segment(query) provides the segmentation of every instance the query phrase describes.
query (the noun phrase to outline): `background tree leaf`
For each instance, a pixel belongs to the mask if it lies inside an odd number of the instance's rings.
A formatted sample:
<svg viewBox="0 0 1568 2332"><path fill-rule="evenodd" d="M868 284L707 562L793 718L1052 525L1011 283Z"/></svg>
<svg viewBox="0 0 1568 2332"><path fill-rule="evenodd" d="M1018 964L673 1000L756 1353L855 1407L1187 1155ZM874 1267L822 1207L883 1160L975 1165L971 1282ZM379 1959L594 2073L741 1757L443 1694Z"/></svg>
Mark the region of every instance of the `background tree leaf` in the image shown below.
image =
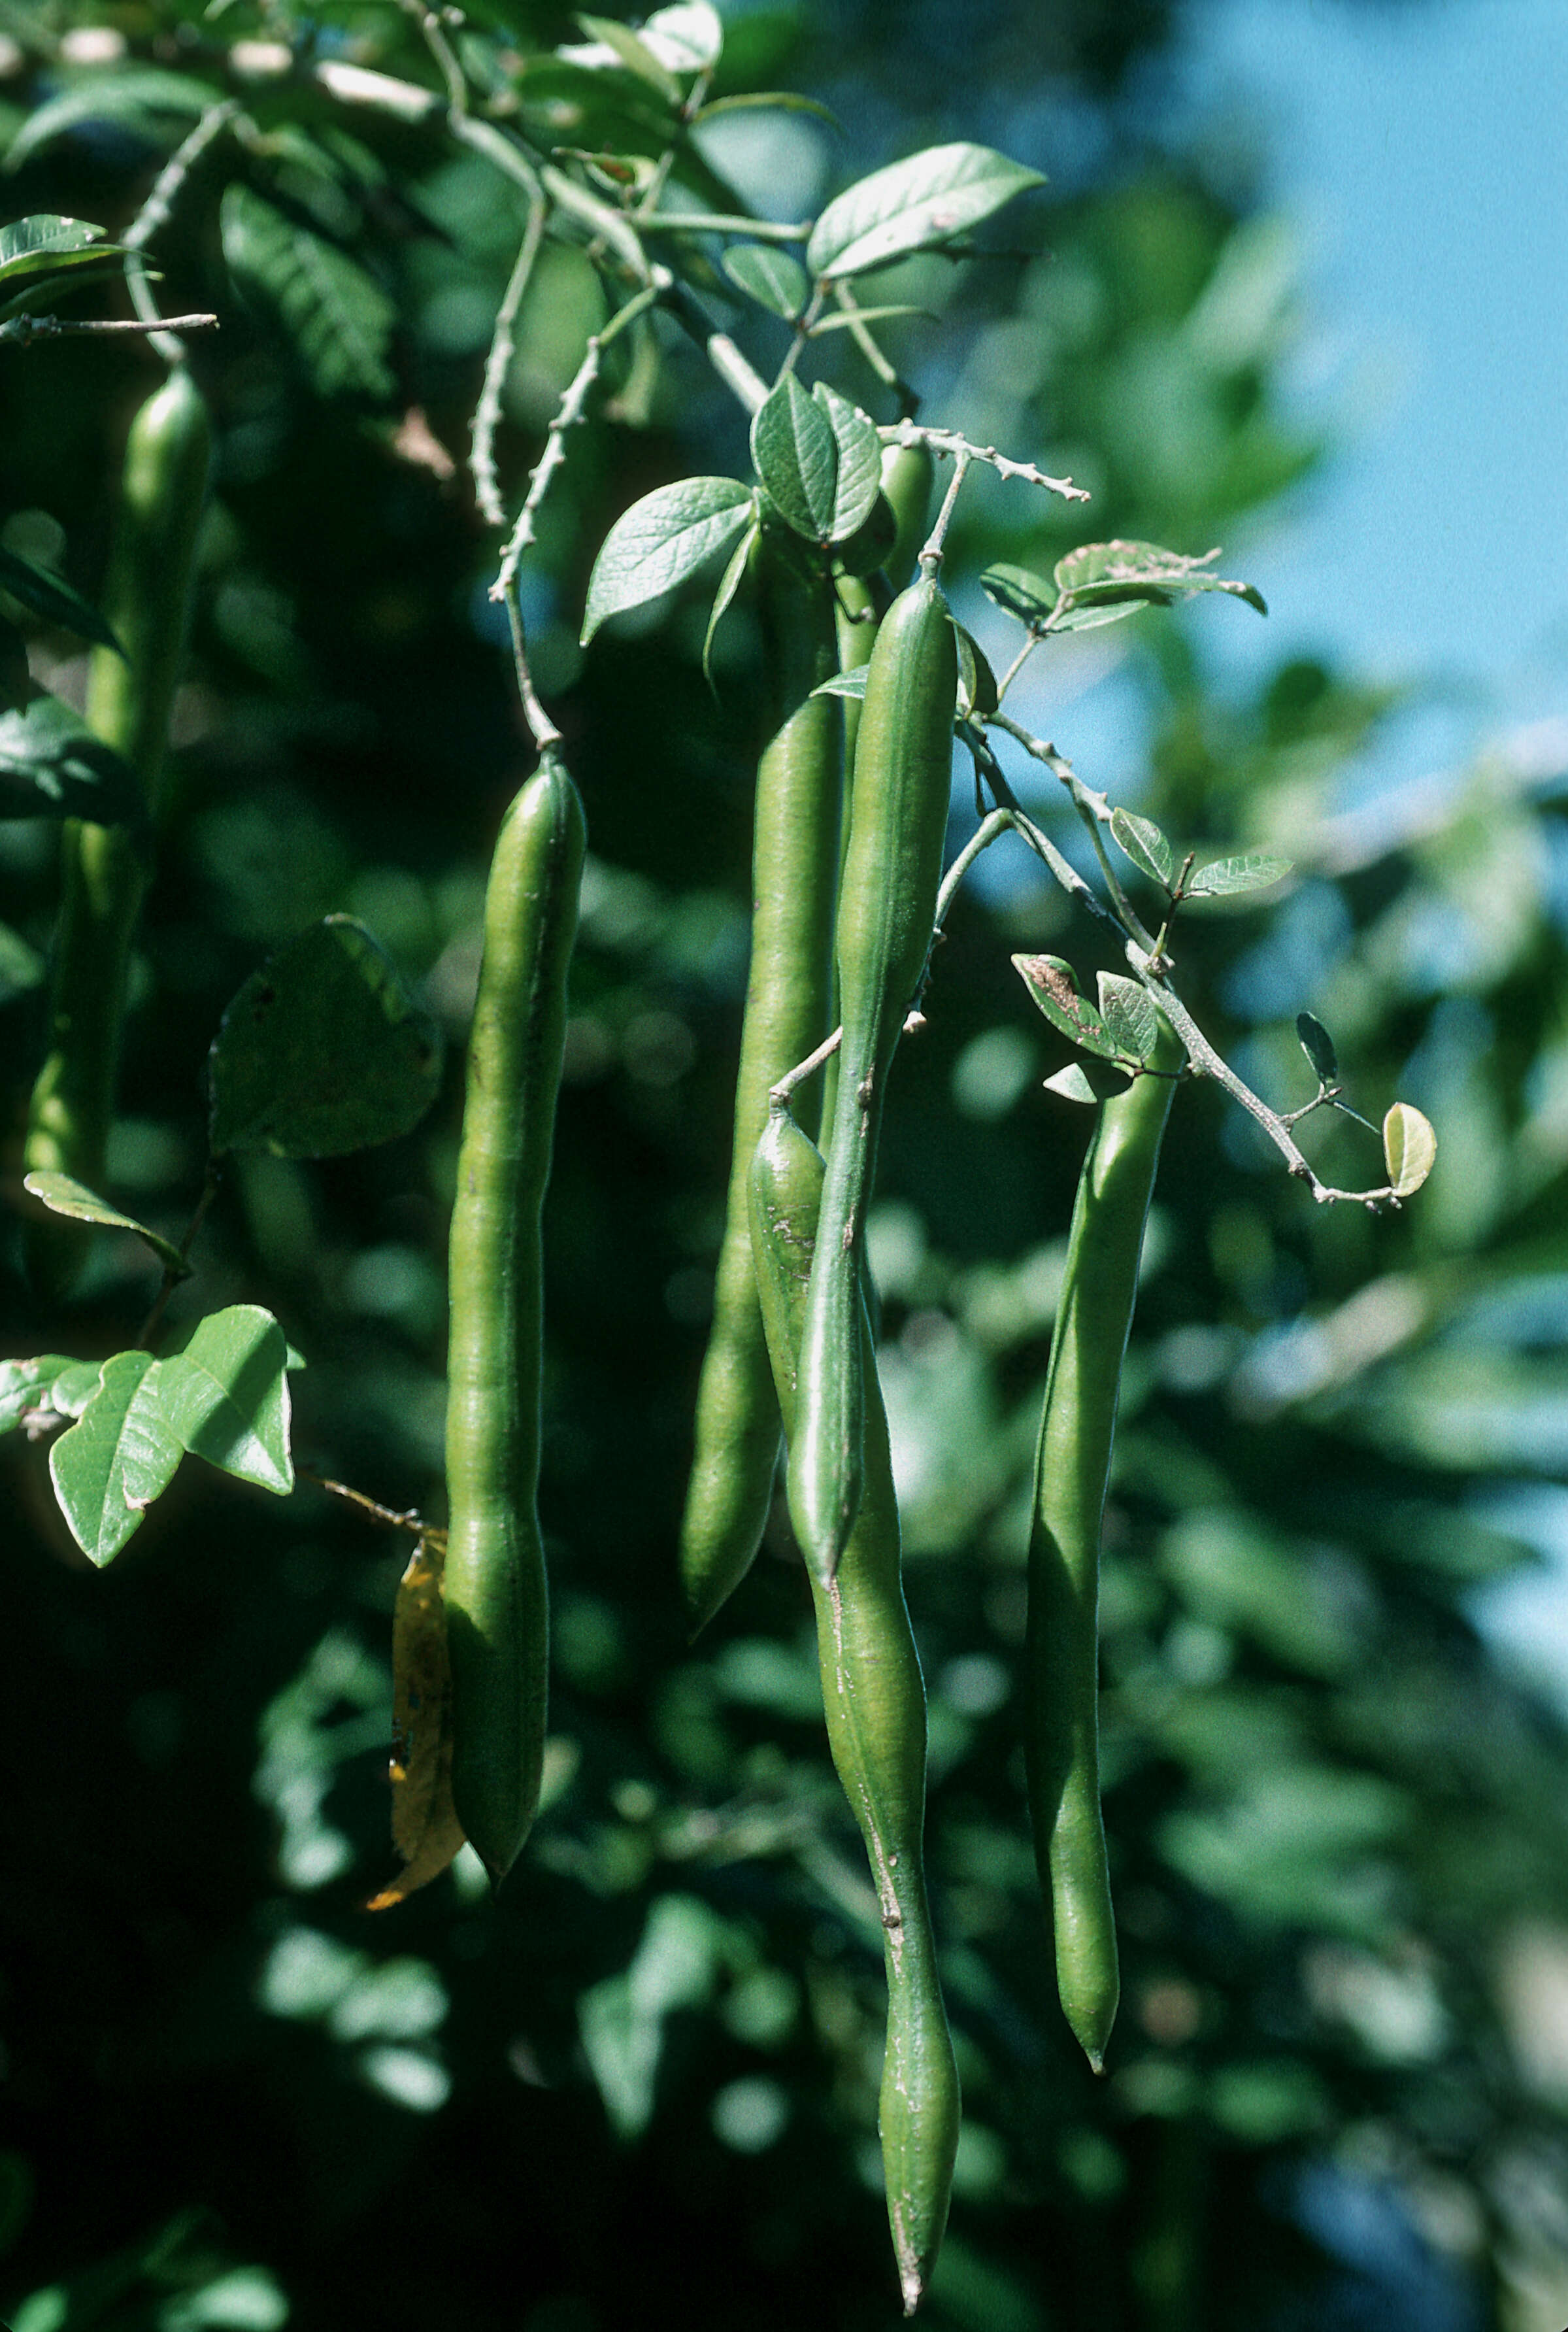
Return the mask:
<svg viewBox="0 0 1568 2332"><path fill-rule="evenodd" d="M389 295L359 261L320 234L313 233L246 185L235 182L225 190L219 212L224 256L241 295L271 319L293 348L304 370L321 397L355 396L380 403L390 397L395 383L387 358L397 310Z"/></svg>
<svg viewBox="0 0 1568 2332"><path fill-rule="evenodd" d="M98 1566L111 1561L139 1526L146 1509L171 1481L184 1454L180 1441L166 1421L158 1401L160 1364L149 1352L123 1352L102 1362L98 1389L73 1424L51 1445L49 1466L60 1508L80 1548Z"/></svg>
<svg viewBox="0 0 1568 2332"><path fill-rule="evenodd" d="M146 808L140 788L128 764L89 730L81 716L57 697L43 693L25 705L0 714L0 819L81 817L100 825L145 825Z"/></svg>
<svg viewBox="0 0 1568 2332"><path fill-rule="evenodd" d="M580 639L585 645L609 616L658 597L691 575L742 531L753 515L753 491L735 479L695 476L656 489L636 502L617 519L601 546L590 574Z"/></svg>
<svg viewBox="0 0 1568 2332"><path fill-rule="evenodd" d="M123 654L120 644L101 613L60 577L0 545L0 588L47 621Z"/></svg>
<svg viewBox="0 0 1568 2332"><path fill-rule="evenodd" d="M247 980L230 1004L209 1054L210 1132L213 1152L261 1151L294 1158L337 1155L392 1140L417 1124L435 1098L440 1076L441 1046L436 1026L413 1002L395 966L368 929L351 917L333 914L288 944Z"/></svg>
<svg viewBox="0 0 1568 2332"><path fill-rule="evenodd" d="M158 1397L168 1430L182 1448L224 1471L279 1495L286 1495L295 1485L290 1448L291 1402L287 1380L288 1345L274 1316L258 1305L241 1304L202 1318L185 1347L162 1363Z"/></svg>
<svg viewBox="0 0 1568 2332"><path fill-rule="evenodd" d="M985 147L961 141L929 148L863 178L830 202L817 220L807 249L807 266L817 280L842 280L872 271L914 252L941 247L977 225L1020 193L1045 183L1043 176Z"/></svg>

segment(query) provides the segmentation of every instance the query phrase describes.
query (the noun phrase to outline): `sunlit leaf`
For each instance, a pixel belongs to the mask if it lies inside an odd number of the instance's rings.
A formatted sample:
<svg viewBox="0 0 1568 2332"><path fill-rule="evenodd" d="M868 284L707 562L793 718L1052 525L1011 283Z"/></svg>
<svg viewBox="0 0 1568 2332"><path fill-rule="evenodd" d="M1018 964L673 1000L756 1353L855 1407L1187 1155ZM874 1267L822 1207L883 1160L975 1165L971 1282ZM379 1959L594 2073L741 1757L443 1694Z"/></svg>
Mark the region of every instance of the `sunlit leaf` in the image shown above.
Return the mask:
<svg viewBox="0 0 1568 2332"><path fill-rule="evenodd" d="M71 1356L50 1352L32 1358L0 1361L0 1433L14 1430L28 1411L47 1406L50 1389L63 1372L81 1365Z"/></svg>
<svg viewBox="0 0 1568 2332"><path fill-rule="evenodd" d="M1070 1063L1043 1082L1043 1088L1076 1104L1097 1106L1103 1101L1126 1090L1127 1079L1124 1073L1113 1069L1097 1060Z"/></svg>
<svg viewBox="0 0 1568 2332"><path fill-rule="evenodd" d="M930 148L885 167L850 186L827 205L817 222L808 247L807 266L817 280L844 279L875 270L915 252L940 247L969 231L1022 192L1045 183L1042 175L982 146L960 142Z"/></svg>
<svg viewBox="0 0 1568 2332"><path fill-rule="evenodd" d="M1396 1102L1386 1113L1382 1132L1384 1154L1390 1183L1398 1198L1404 1199L1419 1190L1429 1174L1435 1162L1437 1146L1434 1129L1422 1113L1411 1105Z"/></svg>
<svg viewBox="0 0 1568 2332"><path fill-rule="evenodd" d="M1190 897L1238 895L1275 884L1292 871L1292 861L1269 854L1257 853L1224 858L1197 869L1186 878L1183 894Z"/></svg>
<svg viewBox="0 0 1568 2332"><path fill-rule="evenodd" d="M36 1170L25 1175L23 1187L56 1214L80 1221L132 1232L143 1240L171 1273L183 1278L188 1270L177 1247L135 1219L123 1214L76 1180L60 1171Z"/></svg>
<svg viewBox="0 0 1568 2332"><path fill-rule="evenodd" d="M158 1395L163 1417L181 1447L224 1471L282 1496L292 1489L294 1477L289 1445L291 1405L286 1375L288 1346L277 1321L263 1307L242 1303L202 1318L184 1349L163 1362Z"/></svg>
<svg viewBox="0 0 1568 2332"><path fill-rule="evenodd" d="M1095 1008L1082 995L1071 966L1055 956L1015 954L1011 959L1035 1004L1050 1023L1083 1050L1104 1059L1115 1059L1120 1049Z"/></svg>
<svg viewBox="0 0 1568 2332"><path fill-rule="evenodd" d="M632 505L615 523L601 546L589 579L581 637L585 645L609 616L655 599L693 573L746 528L755 509L752 490L735 479L695 476L656 489Z"/></svg>
<svg viewBox="0 0 1568 2332"><path fill-rule="evenodd" d="M849 539L867 518L880 491L880 444L874 427L846 401L823 385L808 393L792 373L784 377L752 419L751 454L763 488L789 527L805 539L822 546Z"/></svg>
<svg viewBox="0 0 1568 2332"><path fill-rule="evenodd" d="M1162 829L1152 821L1118 808L1112 811L1110 825L1111 836L1133 864L1152 880L1169 891L1172 884L1175 869L1175 851Z"/></svg>
<svg viewBox="0 0 1568 2332"><path fill-rule="evenodd" d="M1102 970L1097 975L1099 1008L1106 1027L1122 1053L1145 1064L1152 1058L1159 1040L1160 1022L1156 1003L1141 983L1123 975Z"/></svg>
<svg viewBox="0 0 1568 2332"><path fill-rule="evenodd" d="M301 1158L336 1155L395 1139L417 1124L434 1100L439 1081L441 1049L436 1026L414 1003L395 966L363 923L338 914L323 921L276 952L243 987L229 1006L209 1054L210 1126L214 1154L240 1150Z"/></svg>
<svg viewBox="0 0 1568 2332"><path fill-rule="evenodd" d="M1218 550L1192 559L1147 542L1117 540L1082 546L1058 561L1054 571L1058 597L1051 629L1081 629L1118 619L1143 604L1168 605L1193 595L1215 591L1244 598L1260 613L1267 614L1267 604L1253 586L1215 576L1209 566Z"/></svg>
<svg viewBox="0 0 1568 2332"><path fill-rule="evenodd" d="M857 701L864 700L869 667L869 663L835 674L817 685L812 692L814 695L832 695Z"/></svg>
<svg viewBox="0 0 1568 2332"><path fill-rule="evenodd" d="M59 698L45 694L0 715L0 819L79 817L100 825L144 823L147 812L142 790L127 763L88 729L81 717Z"/></svg>
<svg viewBox="0 0 1568 2332"><path fill-rule="evenodd" d="M50 1450L50 1471L59 1505L76 1543L93 1563L101 1566L113 1558L139 1526L146 1509L171 1481L184 1454L181 1442L166 1419L158 1400L161 1364L148 1352L123 1352L101 1363L98 1389L74 1424L55 1440Z"/></svg>

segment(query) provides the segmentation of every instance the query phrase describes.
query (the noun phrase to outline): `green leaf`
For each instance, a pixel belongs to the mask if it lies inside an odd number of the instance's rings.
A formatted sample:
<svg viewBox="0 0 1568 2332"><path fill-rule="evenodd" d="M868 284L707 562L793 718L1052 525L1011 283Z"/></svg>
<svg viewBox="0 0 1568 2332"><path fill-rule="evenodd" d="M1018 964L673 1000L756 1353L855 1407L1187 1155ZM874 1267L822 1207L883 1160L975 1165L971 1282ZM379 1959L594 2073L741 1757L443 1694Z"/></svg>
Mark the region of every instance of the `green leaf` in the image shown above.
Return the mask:
<svg viewBox="0 0 1568 2332"><path fill-rule="evenodd" d="M43 817L81 817L100 825L145 823L146 809L141 789L129 766L87 728L81 716L53 695L40 695L26 706L0 714L0 820Z"/></svg>
<svg viewBox="0 0 1568 2332"><path fill-rule="evenodd" d="M278 1321L260 1305L236 1305L202 1318L184 1349L163 1362L158 1398L168 1429L183 1448L230 1474L279 1495L286 1495L295 1486L290 1449L291 1400L286 1376L289 1349Z"/></svg>
<svg viewBox="0 0 1568 2332"><path fill-rule="evenodd" d="M1338 1075L1337 1054L1327 1029L1311 1013L1302 1012L1296 1016L1296 1025L1299 1041L1320 1084L1325 1086L1334 1083Z"/></svg>
<svg viewBox="0 0 1568 2332"><path fill-rule="evenodd" d="M1120 1048L1098 1011L1082 995L1071 966L1055 957L1015 954L1011 959L1037 1008L1057 1030L1089 1054L1106 1060L1117 1058Z"/></svg>
<svg viewBox="0 0 1568 2332"><path fill-rule="evenodd" d="M650 601L674 588L746 529L755 511L751 488L731 478L694 477L658 488L632 505L614 524L600 548L589 579L581 638L585 645L609 616Z"/></svg>
<svg viewBox="0 0 1568 2332"><path fill-rule="evenodd" d="M842 135L844 127L831 109L820 100L794 91L733 92L705 102L693 118L697 124L728 114L751 110L772 110L809 113Z"/></svg>
<svg viewBox="0 0 1568 2332"><path fill-rule="evenodd" d="M760 525L754 521L737 545L724 570L712 607L703 642L703 666L704 677L711 679L711 652L718 627L732 602L760 533Z"/></svg>
<svg viewBox="0 0 1568 2332"><path fill-rule="evenodd" d="M1435 1131L1424 1114L1411 1105L1396 1102L1386 1113L1382 1132L1384 1154L1389 1180L1396 1197L1403 1199L1420 1189L1429 1174L1435 1162L1437 1148Z"/></svg>
<svg viewBox="0 0 1568 2332"><path fill-rule="evenodd" d="M918 251L939 248L975 226L1020 193L1045 183L1042 176L985 147L962 142L930 148L880 170L852 186L827 205L817 220L808 246L807 264L817 280L843 279L866 272Z"/></svg>
<svg viewBox="0 0 1568 2332"><path fill-rule="evenodd" d="M755 244L739 244L726 249L720 259L723 272L741 292L786 321L793 321L805 307L809 292L808 279L798 260L790 253L775 246Z"/></svg>
<svg viewBox="0 0 1568 2332"><path fill-rule="evenodd" d="M207 109L223 101L223 91L186 76L153 68L140 68L85 76L28 116L12 140L5 157L5 170L13 171L45 144L88 121L108 120L155 145L173 144L181 118L195 122Z"/></svg>
<svg viewBox="0 0 1568 2332"><path fill-rule="evenodd" d="M62 578L0 545L0 588L40 616L86 639L106 645L124 655L120 643L101 613Z"/></svg>
<svg viewBox="0 0 1568 2332"><path fill-rule="evenodd" d="M62 1372L81 1366L72 1356L49 1353L30 1358L0 1361L0 1434L15 1429L28 1411L53 1405L47 1399L52 1386ZM95 1363L91 1373L96 1385L98 1371Z"/></svg>
<svg viewBox="0 0 1568 2332"><path fill-rule="evenodd" d="M958 712L966 720L977 716L982 720L998 710L998 690L994 674L984 654L967 628L954 622L959 664Z"/></svg>
<svg viewBox="0 0 1568 2332"><path fill-rule="evenodd" d="M96 1565L109 1563L137 1530L148 1507L171 1481L183 1456L182 1445L166 1420L158 1399L161 1364L148 1352L126 1351L102 1363L98 1390L75 1423L53 1443L49 1468L61 1510L79 1546Z"/></svg>
<svg viewBox="0 0 1568 2332"><path fill-rule="evenodd" d="M578 13L575 19L594 43L608 50L626 70L658 91L673 106L680 104L682 95L681 86L669 68L659 60L653 49L628 26L611 19Z"/></svg>
<svg viewBox="0 0 1568 2332"><path fill-rule="evenodd" d="M79 1418L100 1389L100 1363L91 1361L72 1362L60 1372L47 1389L46 1405L62 1417Z"/></svg>
<svg viewBox="0 0 1568 2332"><path fill-rule="evenodd" d="M123 1214L68 1174L38 1169L24 1176L24 1189L37 1198L53 1212L72 1219L133 1232L142 1239L171 1273L183 1279L190 1270L177 1247L135 1219Z"/></svg>
<svg viewBox="0 0 1568 2332"><path fill-rule="evenodd" d="M1156 824L1119 808L1111 813L1110 828L1113 838L1139 869L1168 892L1172 887L1175 870L1175 854L1168 838Z"/></svg>
<svg viewBox="0 0 1568 2332"><path fill-rule="evenodd" d="M44 978L45 965L43 957L10 926L0 923L0 1006L40 985Z"/></svg>
<svg viewBox="0 0 1568 2332"><path fill-rule="evenodd" d="M350 254L302 226L244 184L234 183L225 192L220 208L220 229L225 259L242 297L273 322L290 342L318 393L325 397L351 394L381 402L391 397L396 382L386 358L396 314L394 301Z"/></svg>
<svg viewBox="0 0 1568 2332"><path fill-rule="evenodd" d="M1076 1104L1095 1105L1127 1089L1127 1078L1123 1071L1108 1067L1102 1061L1091 1060L1085 1062L1073 1062L1042 1082L1045 1089Z"/></svg>
<svg viewBox="0 0 1568 2332"><path fill-rule="evenodd" d="M105 243L106 230L100 225L56 214L31 215L0 226L0 291L8 292L20 279L122 255L123 246Z"/></svg>
<svg viewBox="0 0 1568 2332"><path fill-rule="evenodd" d="M881 443L875 428L865 414L826 383L817 382L812 391L813 397L828 417L837 454L831 542L846 542L870 517L881 492Z"/></svg>
<svg viewBox="0 0 1568 2332"><path fill-rule="evenodd" d="M1160 1027L1158 1009L1152 997L1140 982L1122 975L1102 970L1097 976L1098 999L1102 1018L1122 1054L1145 1065L1152 1058L1159 1038Z"/></svg>
<svg viewBox="0 0 1568 2332"><path fill-rule="evenodd" d="M681 74L712 71L720 62L723 45L723 28L721 17L709 0L675 0L675 4L656 10L641 26L641 37L645 46L669 69Z"/></svg>
<svg viewBox="0 0 1568 2332"><path fill-rule="evenodd" d="M1146 604L1169 605L1193 595L1217 591L1243 598L1265 615L1267 606L1253 586L1217 577L1209 569L1218 550L1195 559L1147 542L1115 540L1109 542L1082 546L1058 561L1054 570L1058 597L1050 628L1055 631L1087 628L1118 620Z"/></svg>
<svg viewBox="0 0 1568 2332"><path fill-rule="evenodd" d="M980 586L996 605L1033 629L1043 629L1050 617L1056 596L1047 582L1030 570L1008 563L998 563L981 572Z"/></svg>
<svg viewBox="0 0 1568 2332"><path fill-rule="evenodd" d="M440 1079L440 1038L434 1022L416 1007L394 965L365 925L346 915L332 915L277 951L242 988L226 1010L208 1058L212 1152L263 1152L294 1157L337 1155L391 1140L412 1130L433 1103Z"/></svg>
<svg viewBox="0 0 1568 2332"><path fill-rule="evenodd" d="M1272 885L1291 873L1293 862L1272 855L1258 853L1224 858L1195 870L1186 880L1183 895L1217 897L1236 895Z"/></svg>

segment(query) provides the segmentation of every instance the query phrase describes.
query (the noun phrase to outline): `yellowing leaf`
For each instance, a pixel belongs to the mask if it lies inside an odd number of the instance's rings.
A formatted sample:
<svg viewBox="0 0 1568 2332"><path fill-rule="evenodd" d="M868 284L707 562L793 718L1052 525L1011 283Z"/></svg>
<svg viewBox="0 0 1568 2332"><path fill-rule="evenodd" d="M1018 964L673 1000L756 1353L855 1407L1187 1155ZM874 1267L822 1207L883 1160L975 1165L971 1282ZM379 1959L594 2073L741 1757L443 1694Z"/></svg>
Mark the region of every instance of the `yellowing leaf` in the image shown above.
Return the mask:
<svg viewBox="0 0 1568 2332"><path fill-rule="evenodd" d="M1435 1133L1428 1118L1411 1105L1396 1102L1388 1111L1383 1126L1384 1156L1391 1185L1396 1197L1402 1199L1419 1190L1429 1175L1435 1161L1437 1145Z"/></svg>
<svg viewBox="0 0 1568 2332"><path fill-rule="evenodd" d="M453 1808L451 1789L450 1681L439 1550L429 1538L421 1538L401 1580L395 1606L393 1630L395 1744L390 1764L393 1843L406 1868L367 1904L370 1911L389 1907L442 1874L465 1840Z"/></svg>

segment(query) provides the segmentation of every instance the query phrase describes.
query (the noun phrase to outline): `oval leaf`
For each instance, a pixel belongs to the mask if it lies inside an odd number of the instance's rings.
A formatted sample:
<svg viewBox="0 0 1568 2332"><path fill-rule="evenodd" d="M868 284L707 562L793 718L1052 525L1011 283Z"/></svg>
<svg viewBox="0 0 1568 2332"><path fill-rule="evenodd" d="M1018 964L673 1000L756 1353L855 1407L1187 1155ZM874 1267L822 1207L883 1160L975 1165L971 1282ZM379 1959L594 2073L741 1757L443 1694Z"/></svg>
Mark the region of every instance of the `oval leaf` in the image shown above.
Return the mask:
<svg viewBox="0 0 1568 2332"><path fill-rule="evenodd" d="M1022 192L1045 183L1043 176L986 147L961 142L930 148L878 171L854 185L830 203L818 218L808 245L807 264L817 280L843 279L871 271L915 252L939 247L970 230Z"/></svg>
<svg viewBox="0 0 1568 2332"><path fill-rule="evenodd" d="M655 490L632 505L615 523L601 546L589 579L581 639L585 645L609 616L658 597L682 581L734 540L748 524L753 507L752 490L733 478L693 477Z"/></svg>
<svg viewBox="0 0 1568 2332"><path fill-rule="evenodd" d="M1293 862L1272 855L1260 853L1224 858L1196 870L1186 880L1182 895L1217 897L1237 895L1272 885L1291 873Z"/></svg>
<svg viewBox="0 0 1568 2332"><path fill-rule="evenodd" d="M826 384L817 383L812 397L827 415L834 435L837 462L832 526L828 540L836 544L847 540L869 518L881 492L881 444L876 430L865 415Z"/></svg>
<svg viewBox="0 0 1568 2332"><path fill-rule="evenodd" d="M33 214L0 226L0 285L6 286L22 276L53 268L78 253L103 245L106 231L102 226L57 214Z"/></svg>
<svg viewBox="0 0 1568 2332"><path fill-rule="evenodd" d="M1333 1041L1326 1029L1312 1014L1302 1012L1296 1016L1296 1027L1300 1043L1321 1085L1326 1086L1334 1081L1338 1074L1337 1056Z"/></svg>
<svg viewBox="0 0 1568 2332"><path fill-rule="evenodd" d="M1047 582L1033 571L1008 563L998 563L981 572L980 586L995 604L1032 628L1043 628L1051 616L1057 596Z"/></svg>
<svg viewBox="0 0 1568 2332"><path fill-rule="evenodd" d="M809 282L803 268L794 255L775 246L743 243L726 249L720 262L727 277L743 294L787 321L793 321L804 309L809 292Z"/></svg>
<svg viewBox="0 0 1568 2332"><path fill-rule="evenodd" d="M189 1276L189 1268L177 1247L138 1220L120 1212L73 1178L54 1171L38 1170L25 1175L23 1187L53 1211L69 1219L132 1232L143 1240L176 1278Z"/></svg>
<svg viewBox="0 0 1568 2332"><path fill-rule="evenodd" d="M1171 888L1175 868L1175 853L1167 836L1155 823L1118 808L1111 813L1110 832L1120 847L1141 871L1168 891Z"/></svg>
<svg viewBox="0 0 1568 2332"><path fill-rule="evenodd" d="M836 510L838 451L832 424L823 405L791 373L780 380L753 418L751 435L752 459L764 489L790 528L808 540L820 543L829 540Z"/></svg>
<svg viewBox="0 0 1568 2332"><path fill-rule="evenodd" d="M1395 1196L1402 1199L1420 1189L1429 1174L1435 1161L1437 1146L1434 1129L1423 1113L1410 1104L1396 1102L1386 1113L1382 1130L1384 1155L1390 1182Z"/></svg>
<svg viewBox="0 0 1568 2332"><path fill-rule="evenodd" d="M1097 978L1099 1009L1108 1030L1123 1054L1142 1064L1152 1059L1159 1038L1159 1014L1153 999L1140 982L1122 975L1101 970Z"/></svg>
<svg viewBox="0 0 1568 2332"><path fill-rule="evenodd" d="M1011 958L1037 1008L1057 1030L1091 1055L1108 1060L1117 1058L1119 1048L1097 1010L1083 997L1071 967L1059 958L1016 954Z"/></svg>
<svg viewBox="0 0 1568 2332"><path fill-rule="evenodd" d="M174 1477L183 1454L181 1442L167 1422L158 1401L161 1363L143 1351L118 1353L101 1364L98 1389L76 1422L55 1441L50 1452L50 1470L59 1506L78 1545L96 1565L110 1561L139 1527L145 1510Z"/></svg>
<svg viewBox="0 0 1568 2332"><path fill-rule="evenodd" d="M295 1158L336 1155L395 1139L416 1125L435 1098L440 1074L440 1038L433 1021L415 1006L396 969L369 932L350 916L330 916L273 955L243 987L227 1009L208 1057L213 1152L257 1150Z"/></svg>
<svg viewBox="0 0 1568 2332"><path fill-rule="evenodd" d="M1267 605L1254 587L1216 576L1209 568L1218 550L1194 559L1144 541L1114 540L1109 542L1082 546L1058 561L1054 571L1059 595L1057 629L1087 627L1091 622L1114 620L1142 604L1167 605L1196 594L1216 591L1243 598L1265 615Z"/></svg>
<svg viewBox="0 0 1568 2332"><path fill-rule="evenodd" d="M158 1396L167 1427L180 1447L226 1472L279 1495L288 1494L295 1485L289 1442L291 1407L286 1375L288 1346L276 1319L261 1306L239 1304L201 1319L184 1351L163 1362Z"/></svg>

